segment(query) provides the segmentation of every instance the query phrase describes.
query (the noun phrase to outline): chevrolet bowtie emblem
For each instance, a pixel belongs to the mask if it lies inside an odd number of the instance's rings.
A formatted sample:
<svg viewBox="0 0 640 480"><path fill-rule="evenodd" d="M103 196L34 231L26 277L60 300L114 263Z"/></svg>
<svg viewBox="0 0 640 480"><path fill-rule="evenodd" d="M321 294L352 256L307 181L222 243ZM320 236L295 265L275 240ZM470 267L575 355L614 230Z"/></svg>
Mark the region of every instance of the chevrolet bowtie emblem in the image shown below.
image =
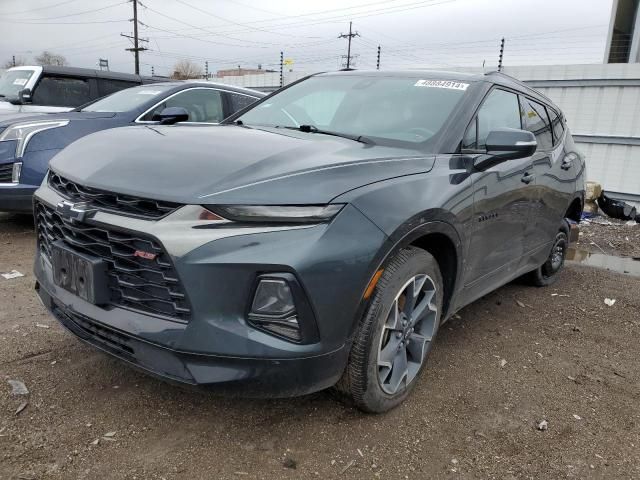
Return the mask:
<svg viewBox="0 0 640 480"><path fill-rule="evenodd" d="M90 207L89 202L79 202L75 203L64 200L57 204L56 212L65 219L69 220L82 221L86 219L89 215L95 213L96 209Z"/></svg>

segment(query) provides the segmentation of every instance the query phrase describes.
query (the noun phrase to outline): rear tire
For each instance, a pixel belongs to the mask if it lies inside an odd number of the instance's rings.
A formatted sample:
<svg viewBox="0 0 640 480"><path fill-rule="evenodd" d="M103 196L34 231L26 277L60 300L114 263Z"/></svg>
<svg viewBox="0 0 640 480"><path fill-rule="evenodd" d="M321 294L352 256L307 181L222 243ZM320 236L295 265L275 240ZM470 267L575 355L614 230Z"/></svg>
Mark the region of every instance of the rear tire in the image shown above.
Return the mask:
<svg viewBox="0 0 640 480"><path fill-rule="evenodd" d="M398 252L386 265L365 313L356 330L346 370L336 386L338 392L361 410L372 413L379 413L387 411L402 403L414 388L421 373L436 336L441 316L443 297L442 277L437 262L430 254L419 248L409 247Z"/></svg>
<svg viewBox="0 0 640 480"><path fill-rule="evenodd" d="M559 275L563 268L569 245L568 233L569 227L565 220L562 227L555 237L549 256L541 266L526 275L526 279L531 285L541 287L552 285L558 280Z"/></svg>

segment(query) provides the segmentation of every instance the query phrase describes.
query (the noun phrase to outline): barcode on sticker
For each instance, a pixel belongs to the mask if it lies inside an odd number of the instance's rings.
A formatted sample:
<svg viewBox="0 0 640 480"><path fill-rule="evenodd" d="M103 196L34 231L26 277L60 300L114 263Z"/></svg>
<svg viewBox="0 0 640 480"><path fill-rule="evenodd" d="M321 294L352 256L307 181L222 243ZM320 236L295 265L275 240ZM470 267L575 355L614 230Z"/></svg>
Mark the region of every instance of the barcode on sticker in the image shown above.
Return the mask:
<svg viewBox="0 0 640 480"><path fill-rule="evenodd" d="M440 80L426 80L420 79L413 85L419 87L442 88L460 90L466 90L469 85L468 83L458 82L454 81Z"/></svg>

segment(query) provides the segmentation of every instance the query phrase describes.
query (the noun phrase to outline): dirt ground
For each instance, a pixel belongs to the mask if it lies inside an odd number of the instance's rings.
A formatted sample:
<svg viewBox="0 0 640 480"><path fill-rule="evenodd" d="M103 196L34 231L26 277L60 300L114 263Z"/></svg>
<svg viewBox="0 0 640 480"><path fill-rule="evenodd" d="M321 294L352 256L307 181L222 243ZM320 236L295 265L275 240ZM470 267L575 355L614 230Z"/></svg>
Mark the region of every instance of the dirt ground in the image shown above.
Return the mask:
<svg viewBox="0 0 640 480"><path fill-rule="evenodd" d="M424 375L406 404L385 415L369 416L335 402L327 392L285 401L232 400L177 388L148 377L80 343L46 314L33 292L32 257L35 241L29 218L0 216L0 271L19 270L25 277L0 281L0 479L305 479L309 478L396 479L473 478L483 479L640 478L640 279L570 264L555 287L539 289L511 283L468 307L442 329ZM24 381L30 393L26 396L12 395L7 379ZM547 431L536 429L541 420L549 422ZM613 306L604 305L605 297L617 300ZM25 400L29 404L18 414L14 413Z"/></svg>
<svg viewBox="0 0 640 480"><path fill-rule="evenodd" d="M628 222L607 217L597 217L591 220L581 222L580 226L581 232L577 246L579 248L594 253L603 253L626 257L640 258L640 223Z"/></svg>

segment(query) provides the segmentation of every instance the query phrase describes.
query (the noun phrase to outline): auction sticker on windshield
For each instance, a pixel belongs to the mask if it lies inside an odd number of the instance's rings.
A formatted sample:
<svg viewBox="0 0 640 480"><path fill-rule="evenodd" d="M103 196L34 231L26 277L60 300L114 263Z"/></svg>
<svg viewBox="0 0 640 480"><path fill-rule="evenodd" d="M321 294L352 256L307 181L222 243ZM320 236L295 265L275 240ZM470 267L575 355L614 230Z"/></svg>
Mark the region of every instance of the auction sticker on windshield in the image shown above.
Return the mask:
<svg viewBox="0 0 640 480"><path fill-rule="evenodd" d="M466 90L469 85L468 83L459 82L443 80L426 80L420 79L413 85L419 87L440 88L460 90Z"/></svg>

